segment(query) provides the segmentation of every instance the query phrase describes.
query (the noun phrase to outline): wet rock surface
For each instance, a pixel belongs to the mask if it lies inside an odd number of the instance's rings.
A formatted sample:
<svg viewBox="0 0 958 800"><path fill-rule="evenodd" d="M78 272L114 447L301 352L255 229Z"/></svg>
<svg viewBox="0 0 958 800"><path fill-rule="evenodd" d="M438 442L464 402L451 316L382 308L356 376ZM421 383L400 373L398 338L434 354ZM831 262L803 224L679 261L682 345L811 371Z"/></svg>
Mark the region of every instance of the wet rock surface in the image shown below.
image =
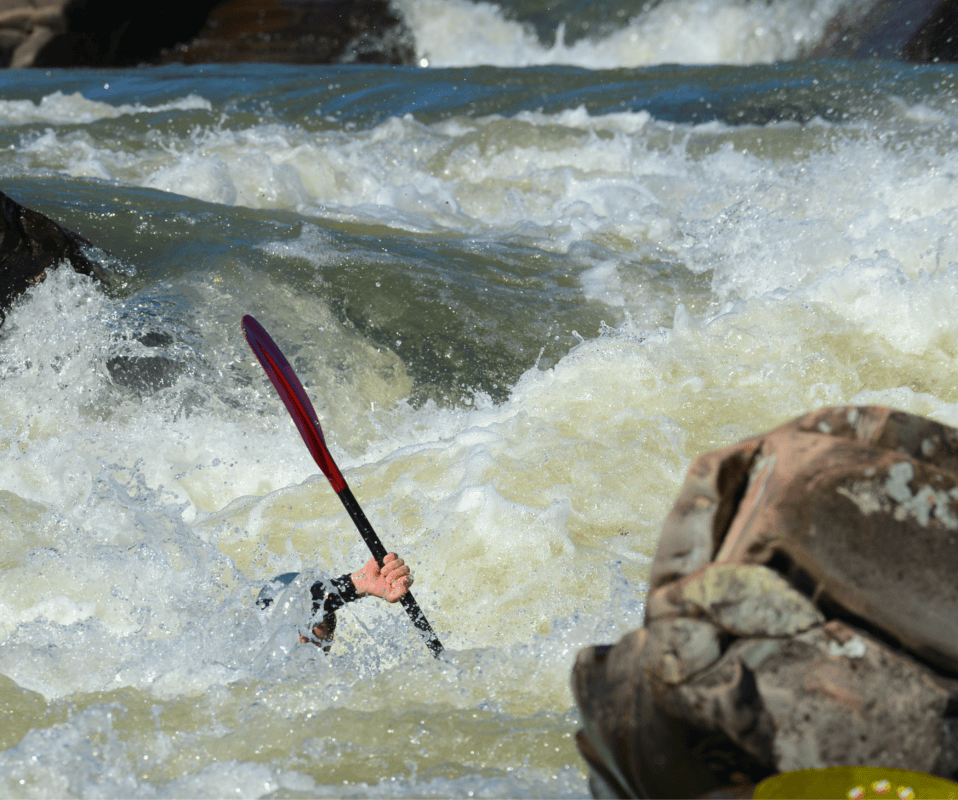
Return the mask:
<svg viewBox="0 0 958 800"><path fill-rule="evenodd" d="M83 237L63 227L43 214L26 208L0 191L0 327L11 304L26 291L44 280L49 269L71 268L107 286L110 282L108 273L95 258L95 254L107 255ZM152 353L148 355L117 355L107 359L105 365L115 385L144 396L173 385L185 369L183 364L164 355ZM144 348L154 350L175 344L173 337L164 331L148 331L135 337Z"/></svg>
<svg viewBox="0 0 958 800"><path fill-rule="evenodd" d="M105 282L107 276L96 261L89 255L94 246L83 237L66 229L42 214L26 208L0 191L0 326L10 304L25 291L45 279L47 270L64 264L83 274Z"/></svg>
<svg viewBox="0 0 958 800"><path fill-rule="evenodd" d="M743 796L764 777L784 771L851 764L897 767L958 779L958 431L933 421L879 407L824 408L769 433L696 459L664 527L651 572L644 627L615 644L583 650L573 671L573 689L584 719L578 739L597 796L650 797Z"/></svg>

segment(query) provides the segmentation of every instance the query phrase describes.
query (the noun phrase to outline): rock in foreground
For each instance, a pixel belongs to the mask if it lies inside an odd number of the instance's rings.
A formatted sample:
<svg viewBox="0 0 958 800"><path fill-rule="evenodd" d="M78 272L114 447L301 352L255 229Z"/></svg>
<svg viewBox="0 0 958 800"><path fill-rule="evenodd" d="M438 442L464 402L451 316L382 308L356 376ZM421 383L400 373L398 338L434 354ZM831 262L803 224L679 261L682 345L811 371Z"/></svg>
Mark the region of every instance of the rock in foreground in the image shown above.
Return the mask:
<svg viewBox="0 0 958 800"><path fill-rule="evenodd" d="M611 647L593 647L579 654L572 685L585 723L577 738L596 796L663 797L734 796L776 772L852 764L905 768L956 780L958 768L958 430L882 407L829 408L800 418L769 433L697 459L663 530L651 571L645 625Z"/></svg>

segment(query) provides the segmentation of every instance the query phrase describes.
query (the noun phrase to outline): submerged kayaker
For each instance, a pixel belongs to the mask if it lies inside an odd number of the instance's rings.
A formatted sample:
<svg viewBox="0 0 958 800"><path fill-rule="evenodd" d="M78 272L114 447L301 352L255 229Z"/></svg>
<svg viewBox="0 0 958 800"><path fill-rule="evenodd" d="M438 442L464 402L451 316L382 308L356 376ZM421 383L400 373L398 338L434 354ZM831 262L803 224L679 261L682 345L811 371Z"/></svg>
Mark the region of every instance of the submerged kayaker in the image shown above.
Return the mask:
<svg viewBox="0 0 958 800"><path fill-rule="evenodd" d="M409 590L413 582L409 566L394 553L387 553L381 569L373 557L360 570L337 577L326 582L318 581L310 587L312 598L312 614L307 632L300 632L300 642L305 643L310 642L328 652L331 647L337 622L336 611L344 605L370 595L382 598L391 604L399 601ZM264 610L271 605L282 590L295 580L299 573L291 572L276 577L260 593L255 603Z"/></svg>

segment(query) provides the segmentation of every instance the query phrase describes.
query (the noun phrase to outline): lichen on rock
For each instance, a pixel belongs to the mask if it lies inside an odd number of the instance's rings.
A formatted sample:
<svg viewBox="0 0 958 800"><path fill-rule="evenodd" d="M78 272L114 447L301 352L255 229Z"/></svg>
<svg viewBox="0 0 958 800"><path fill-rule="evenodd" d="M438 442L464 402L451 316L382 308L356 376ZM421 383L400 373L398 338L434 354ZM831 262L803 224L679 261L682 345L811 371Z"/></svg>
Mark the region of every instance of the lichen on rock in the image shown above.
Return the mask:
<svg viewBox="0 0 958 800"><path fill-rule="evenodd" d="M644 628L616 645L583 650L573 671L573 686L585 723L577 741L589 766L596 796L739 796L765 777L782 771L850 764L880 764L958 778L958 430L883 407L841 407L814 412L766 434L696 459L663 530L651 571Z"/></svg>

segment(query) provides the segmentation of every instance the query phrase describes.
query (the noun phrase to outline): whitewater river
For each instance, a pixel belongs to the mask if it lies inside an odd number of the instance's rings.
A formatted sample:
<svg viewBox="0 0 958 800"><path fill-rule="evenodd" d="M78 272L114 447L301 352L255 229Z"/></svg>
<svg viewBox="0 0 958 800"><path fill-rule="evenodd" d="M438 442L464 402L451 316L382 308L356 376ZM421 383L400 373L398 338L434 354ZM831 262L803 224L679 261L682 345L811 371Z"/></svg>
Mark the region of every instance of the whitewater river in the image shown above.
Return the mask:
<svg viewBox="0 0 958 800"><path fill-rule="evenodd" d="M615 639L641 623L646 576L660 528L693 457L827 404L882 403L958 425L958 91L955 66L793 61L841 5L839 0L663 2L641 15L607 3L591 18L577 5L521 20L495 7L452 0L400 0L423 67L283 67L262 65L0 73L0 190L96 242L112 278L106 289L62 269L19 301L0 330L0 789L4 797L584 797L589 789L572 737L579 724L568 681L579 648ZM447 649L433 660L398 607L370 599L345 608L332 654L291 643L288 615L261 615L253 599L270 576L297 569L337 575L366 561L365 548L245 344L239 321L255 315L285 351L307 386L335 457L384 542L414 566L416 596ZM157 367L132 378L122 364Z"/></svg>

